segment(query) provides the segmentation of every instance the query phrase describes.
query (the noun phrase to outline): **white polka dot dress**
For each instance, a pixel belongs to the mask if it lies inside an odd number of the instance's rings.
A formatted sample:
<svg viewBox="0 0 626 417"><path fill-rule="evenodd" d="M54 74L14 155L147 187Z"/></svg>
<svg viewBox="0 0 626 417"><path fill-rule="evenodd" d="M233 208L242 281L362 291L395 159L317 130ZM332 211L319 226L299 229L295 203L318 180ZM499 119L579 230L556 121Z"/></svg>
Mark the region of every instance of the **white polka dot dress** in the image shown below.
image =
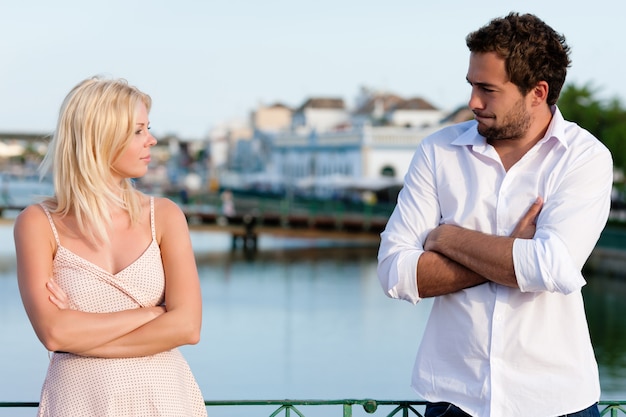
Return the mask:
<svg viewBox="0 0 626 417"><path fill-rule="evenodd" d="M68 353L53 353L41 394L38 416L55 417L139 416L180 417L207 416L203 397L186 361L177 348L151 356L134 358L97 358L83 357ZM154 221L154 201L152 197L151 211L152 242L143 254L129 266L116 274L112 274L61 246L56 228L48 211L44 208L49 219L57 244L57 252L53 264L53 278L67 294L71 308L80 311L103 313L158 305L163 302L165 281L159 246L156 240Z"/></svg>

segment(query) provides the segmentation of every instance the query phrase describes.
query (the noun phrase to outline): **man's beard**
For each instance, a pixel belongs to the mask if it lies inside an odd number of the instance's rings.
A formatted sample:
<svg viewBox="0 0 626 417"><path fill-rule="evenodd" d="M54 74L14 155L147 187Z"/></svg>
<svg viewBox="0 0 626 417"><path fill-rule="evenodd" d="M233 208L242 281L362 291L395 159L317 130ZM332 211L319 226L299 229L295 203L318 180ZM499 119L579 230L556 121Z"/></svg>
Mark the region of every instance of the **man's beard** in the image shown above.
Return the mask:
<svg viewBox="0 0 626 417"><path fill-rule="evenodd" d="M526 111L523 100L519 100L511 110L502 117L502 122L494 126L485 126L478 123L478 132L487 139L488 142L503 140L515 140L523 137L529 129L531 122L531 115Z"/></svg>

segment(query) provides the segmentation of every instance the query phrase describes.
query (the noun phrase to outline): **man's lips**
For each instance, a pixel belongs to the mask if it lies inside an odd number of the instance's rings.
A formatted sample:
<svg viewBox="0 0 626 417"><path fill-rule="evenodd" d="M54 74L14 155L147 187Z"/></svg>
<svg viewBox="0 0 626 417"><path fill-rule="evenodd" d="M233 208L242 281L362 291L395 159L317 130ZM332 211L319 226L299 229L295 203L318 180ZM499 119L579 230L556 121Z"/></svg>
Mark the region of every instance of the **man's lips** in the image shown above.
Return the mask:
<svg viewBox="0 0 626 417"><path fill-rule="evenodd" d="M474 113L475 119L480 119L482 120L491 119L494 117L491 115L484 114L478 113Z"/></svg>

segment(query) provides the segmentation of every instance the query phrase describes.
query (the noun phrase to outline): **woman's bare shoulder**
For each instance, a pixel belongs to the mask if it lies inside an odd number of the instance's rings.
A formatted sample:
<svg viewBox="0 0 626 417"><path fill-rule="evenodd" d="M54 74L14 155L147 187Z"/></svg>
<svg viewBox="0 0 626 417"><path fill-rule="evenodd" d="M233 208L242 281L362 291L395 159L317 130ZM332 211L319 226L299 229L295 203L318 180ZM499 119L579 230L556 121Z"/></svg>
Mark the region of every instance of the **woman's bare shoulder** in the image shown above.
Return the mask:
<svg viewBox="0 0 626 417"><path fill-rule="evenodd" d="M36 241L41 243L46 242L53 248L55 240L50 223L42 207L38 204L34 204L29 206L19 213L14 222L14 234L16 242L23 241L34 242Z"/></svg>
<svg viewBox="0 0 626 417"><path fill-rule="evenodd" d="M182 214L182 210L175 202L168 198L164 197L154 197L155 210L156 214L161 215L175 215Z"/></svg>
<svg viewBox="0 0 626 417"><path fill-rule="evenodd" d="M15 220L15 227L16 229L24 227L31 227L35 228L40 227L41 224L45 223L49 223L46 215L41 205L37 204L34 204L27 207L18 214Z"/></svg>
<svg viewBox="0 0 626 417"><path fill-rule="evenodd" d="M180 207L173 201L168 198L162 197L155 197L154 199L155 221L157 225L161 225L163 229L168 229L168 226L180 226L183 221L186 225L186 218L184 213Z"/></svg>

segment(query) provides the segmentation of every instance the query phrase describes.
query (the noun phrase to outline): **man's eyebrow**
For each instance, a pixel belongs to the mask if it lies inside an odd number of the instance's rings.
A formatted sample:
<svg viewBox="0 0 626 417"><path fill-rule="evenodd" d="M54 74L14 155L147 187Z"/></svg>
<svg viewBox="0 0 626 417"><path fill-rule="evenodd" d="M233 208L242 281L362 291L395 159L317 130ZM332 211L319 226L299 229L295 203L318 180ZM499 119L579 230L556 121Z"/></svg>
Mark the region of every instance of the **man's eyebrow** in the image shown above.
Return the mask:
<svg viewBox="0 0 626 417"><path fill-rule="evenodd" d="M466 77L466 81L471 85L479 86L482 87L486 87L495 88L496 86L496 85L488 83L482 82L473 82L469 80L470 79Z"/></svg>

